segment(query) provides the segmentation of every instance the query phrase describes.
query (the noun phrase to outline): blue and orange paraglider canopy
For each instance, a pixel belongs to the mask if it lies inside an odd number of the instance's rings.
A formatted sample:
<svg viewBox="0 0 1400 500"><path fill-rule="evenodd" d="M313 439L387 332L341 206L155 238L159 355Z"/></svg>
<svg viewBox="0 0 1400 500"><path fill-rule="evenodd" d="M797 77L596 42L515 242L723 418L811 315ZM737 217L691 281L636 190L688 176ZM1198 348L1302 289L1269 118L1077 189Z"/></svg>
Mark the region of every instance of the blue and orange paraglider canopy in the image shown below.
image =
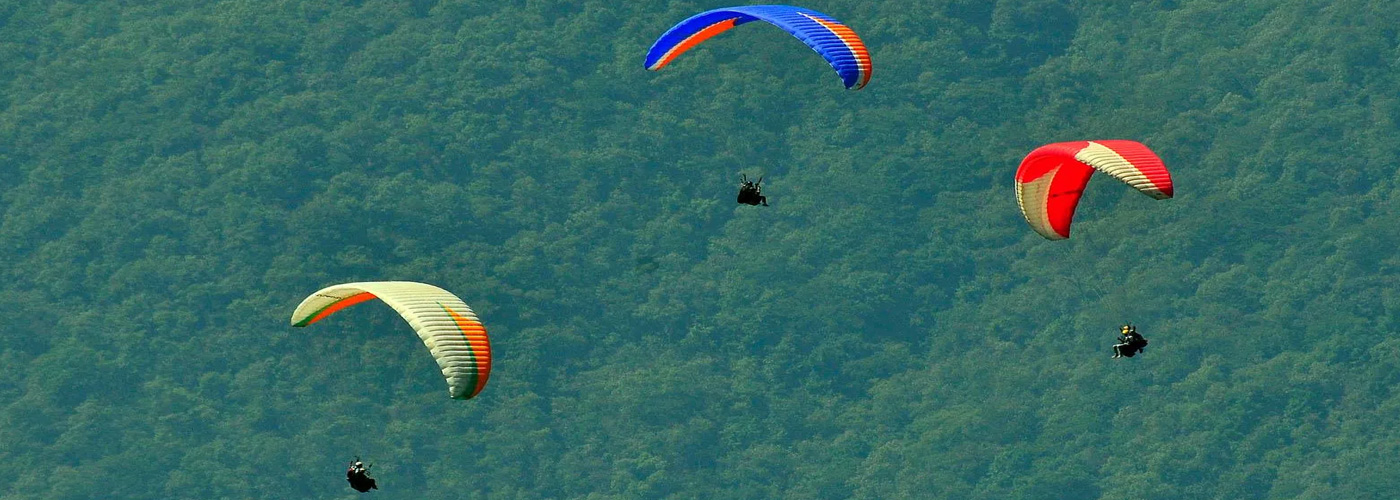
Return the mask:
<svg viewBox="0 0 1400 500"><path fill-rule="evenodd" d="M715 9L695 15L673 26L656 41L648 52L645 63L647 69L655 71L667 65L681 54L710 38L733 27L756 20L761 20L783 29L805 43L823 57L837 71L847 89L860 89L870 81L872 67L871 57L863 42L850 28L831 17L813 10L785 5L757 5Z"/></svg>

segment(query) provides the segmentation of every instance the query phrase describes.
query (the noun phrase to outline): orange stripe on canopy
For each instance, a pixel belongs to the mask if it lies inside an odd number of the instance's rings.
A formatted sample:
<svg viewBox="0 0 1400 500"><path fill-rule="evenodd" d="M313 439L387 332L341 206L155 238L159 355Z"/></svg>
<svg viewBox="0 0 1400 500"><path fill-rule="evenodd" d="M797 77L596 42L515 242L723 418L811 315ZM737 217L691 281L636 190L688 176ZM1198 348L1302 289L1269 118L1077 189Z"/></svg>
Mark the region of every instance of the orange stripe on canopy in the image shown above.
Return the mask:
<svg viewBox="0 0 1400 500"><path fill-rule="evenodd" d="M738 18L731 18L711 25L690 36L672 48L654 65L649 69L655 71L664 67L681 54L708 39L734 27Z"/></svg>
<svg viewBox="0 0 1400 500"><path fill-rule="evenodd" d="M367 292L363 292L347 297L326 307L296 326L304 326L312 324L341 310L373 299L377 298L374 294Z"/></svg>
<svg viewBox="0 0 1400 500"><path fill-rule="evenodd" d="M469 399L474 397L482 391L488 380L491 369L491 357L489 341L484 325L479 322L463 316L445 307L444 308L452 318L472 349L473 358L477 360L478 374L474 388L465 398Z"/></svg>

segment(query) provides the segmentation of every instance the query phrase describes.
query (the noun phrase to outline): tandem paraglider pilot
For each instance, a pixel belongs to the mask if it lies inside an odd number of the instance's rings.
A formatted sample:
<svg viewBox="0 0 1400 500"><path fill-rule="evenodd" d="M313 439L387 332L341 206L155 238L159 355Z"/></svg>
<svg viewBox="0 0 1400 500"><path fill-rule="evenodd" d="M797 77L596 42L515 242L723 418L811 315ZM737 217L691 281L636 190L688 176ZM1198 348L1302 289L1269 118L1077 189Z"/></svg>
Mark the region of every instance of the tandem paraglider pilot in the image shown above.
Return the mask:
<svg viewBox="0 0 1400 500"><path fill-rule="evenodd" d="M372 489L377 489L377 485L375 480L368 476L368 472L372 465L366 467L357 456L350 464L346 472L347 480L352 488L362 493L367 492Z"/></svg>
<svg viewBox="0 0 1400 500"><path fill-rule="evenodd" d="M1113 358L1128 357L1130 358L1143 351L1148 342L1142 335L1137 332L1135 326L1130 324L1126 324L1121 327L1118 339L1118 343L1113 346L1114 353Z"/></svg>
<svg viewBox="0 0 1400 500"><path fill-rule="evenodd" d="M744 173L737 198L737 202L741 204L752 205L759 205L768 206L765 196L762 195L761 188L762 176L756 183L747 179Z"/></svg>

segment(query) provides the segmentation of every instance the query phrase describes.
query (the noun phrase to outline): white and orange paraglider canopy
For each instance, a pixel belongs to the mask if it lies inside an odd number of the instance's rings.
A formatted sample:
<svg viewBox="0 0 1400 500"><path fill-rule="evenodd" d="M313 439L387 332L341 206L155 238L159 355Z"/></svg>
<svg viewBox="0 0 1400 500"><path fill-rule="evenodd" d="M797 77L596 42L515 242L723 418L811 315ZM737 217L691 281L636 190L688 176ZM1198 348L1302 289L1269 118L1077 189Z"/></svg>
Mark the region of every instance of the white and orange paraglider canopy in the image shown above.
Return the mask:
<svg viewBox="0 0 1400 500"><path fill-rule="evenodd" d="M307 326L350 306L375 299L381 300L400 314L415 331L439 365L448 385L450 398L469 399L479 394L486 384L491 370L490 342L484 327L472 310L458 296L432 285L411 281L349 283L330 286L313 293L298 306L291 317L292 326L301 327Z"/></svg>
<svg viewBox="0 0 1400 500"><path fill-rule="evenodd" d="M1021 211L1032 228L1047 239L1068 239L1070 227L1077 205L1090 178L1095 170L1103 172L1156 199L1164 199L1173 197L1173 186L1170 174L1160 158L1142 143L1126 140L1101 140L1055 143L1039 147L1030 153L1021 163L1016 174L1016 195Z"/></svg>

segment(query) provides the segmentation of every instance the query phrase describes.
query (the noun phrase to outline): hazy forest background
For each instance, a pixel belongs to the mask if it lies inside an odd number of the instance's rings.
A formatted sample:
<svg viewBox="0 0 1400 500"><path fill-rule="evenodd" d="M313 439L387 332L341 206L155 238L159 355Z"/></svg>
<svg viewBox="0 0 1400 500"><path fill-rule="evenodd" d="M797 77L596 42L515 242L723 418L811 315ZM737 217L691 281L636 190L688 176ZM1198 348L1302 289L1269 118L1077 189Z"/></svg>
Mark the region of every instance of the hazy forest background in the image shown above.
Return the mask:
<svg viewBox="0 0 1400 500"><path fill-rule="evenodd" d="M1400 488L1400 223L1400 41L1400 3L1382 0L819 0L802 5L832 14L858 31L874 54L874 78L866 90L847 92L821 58L780 30L756 22L711 40L656 74L641 67L646 48L675 21L725 2L663 1L244 0L54 1L0 1L0 458L4 500L360 498L344 484L343 464L356 453L376 463L380 499L838 499L1356 499L1389 497ZM492 332L497 367L480 398L454 402L421 343L387 306L367 303L302 331L286 323L305 295L339 281L422 280L452 290L475 308ZM1152 146L1175 172L1177 198L1158 202L1104 177L1091 182L1070 241L1048 242L1032 232L1016 210L1011 173L1028 150L1050 141L1132 138ZM1134 321L1152 341L1144 357L1112 361L1109 347L1122 321ZM768 209L733 203L739 173L767 175Z"/></svg>

